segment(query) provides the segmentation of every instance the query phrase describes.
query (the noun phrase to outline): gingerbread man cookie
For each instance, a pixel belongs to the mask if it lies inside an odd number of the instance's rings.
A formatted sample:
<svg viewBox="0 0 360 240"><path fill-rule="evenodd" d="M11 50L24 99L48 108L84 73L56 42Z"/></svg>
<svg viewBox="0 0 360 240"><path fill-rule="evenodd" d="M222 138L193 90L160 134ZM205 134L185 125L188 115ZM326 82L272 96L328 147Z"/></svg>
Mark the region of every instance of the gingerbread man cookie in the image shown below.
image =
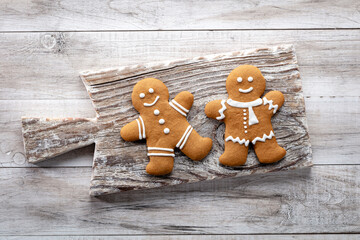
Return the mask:
<svg viewBox="0 0 360 240"><path fill-rule="evenodd" d="M204 138L199 135L187 121L186 117L193 103L193 95L189 92L180 92L174 99L169 102L169 93L167 88L163 82L157 79L152 78L148 78L140 81L135 85L132 94L132 102L134 107L140 114L139 118L125 125L121 130L121 137L126 141L133 141L145 139L148 147L148 154L150 161L146 168L147 173L154 175L164 175L172 172L174 161L174 148L177 147L186 155L193 160L197 161L202 159L208 154L212 147L212 140L209 138Z"/></svg>
<svg viewBox="0 0 360 240"><path fill-rule="evenodd" d="M270 91L262 98L260 98L265 91L266 83L265 79L257 67L249 65L243 65L236 68L231 72L226 81L226 87L229 97L227 100L217 100L209 102L205 108L205 112L208 117L219 120L224 122L226 126L225 131L225 152L220 156L219 160L223 165L232 166L238 166L246 163L248 152L248 148L250 143L254 145L254 149L260 163L270 163L277 162L285 156L286 150L279 146L276 140L272 126L271 119L278 109L280 109L284 102L284 95L278 91Z"/></svg>

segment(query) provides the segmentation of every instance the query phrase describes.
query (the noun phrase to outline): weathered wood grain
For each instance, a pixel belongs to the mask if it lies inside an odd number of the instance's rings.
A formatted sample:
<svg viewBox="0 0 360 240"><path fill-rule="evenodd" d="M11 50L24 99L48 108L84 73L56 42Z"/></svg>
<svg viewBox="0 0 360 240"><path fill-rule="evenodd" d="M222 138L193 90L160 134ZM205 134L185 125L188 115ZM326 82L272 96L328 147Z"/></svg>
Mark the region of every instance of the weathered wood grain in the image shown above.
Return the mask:
<svg viewBox="0 0 360 240"><path fill-rule="evenodd" d="M360 166L330 166L315 166L310 169L267 174L181 185L167 188L128 192L115 196L108 196L101 199L89 198L87 188L91 173L91 168L0 168L1 207L0 212L1 220L0 235L94 235L171 234L260 234L351 233L359 233L360 225L360 180L359 176Z"/></svg>
<svg viewBox="0 0 360 240"><path fill-rule="evenodd" d="M10 0L3 0L0 9L0 31L43 31L56 30L60 31L125 30L157 30L186 29L190 30L197 29L274 29L335 28L356 28L360 26L359 3L355 0L338 1L334 0L324 1L312 1L298 0L294 1L258 0L245 1L241 2L235 0L221 1L210 1L206 0L190 1L161 0L157 1L122 1L118 0L108 1L95 0L80 4L70 0L47 1L43 0L26 2Z"/></svg>
<svg viewBox="0 0 360 240"><path fill-rule="evenodd" d="M209 31L140 32L62 33L20 33L14 34L6 33L0 34L0 70L0 99L6 100L63 99L89 99L82 83L78 79L78 72L90 69L93 70L158 61L166 61L170 59L189 58L222 52L229 52L251 48L259 48L273 44L294 43L296 49L303 82L304 96L359 96L360 88L360 69L356 66L360 66L360 30L313 31L305 30L289 30L287 31Z"/></svg>
<svg viewBox="0 0 360 240"><path fill-rule="evenodd" d="M30 162L37 162L66 151L95 142L95 151L90 192L91 196L114 193L121 191L149 188L228 177L241 176L256 173L270 172L307 166L311 166L311 151L306 121L304 102L296 57L292 45L284 45L275 47L240 51L232 53L212 55L186 60L179 60L153 64L128 66L117 69L95 72L84 72L81 76L97 113L97 118L91 121L91 126L87 122L75 120L62 122L47 120L42 122L38 119L23 119L23 127L26 155ZM218 158L223 151L223 140L224 126L205 117L203 110L206 103L215 98L226 99L227 95L224 80L231 70L242 64L252 64L258 66L267 80L267 90L280 90L285 94L286 102L283 108L273 120L275 130L279 143L287 149L287 156L279 163L268 165L260 165L256 159L255 154L251 151L246 165L236 169L219 166ZM194 127L202 136L210 136L215 140L212 152L202 162L193 162L183 155L177 153L175 168L172 174L167 177L156 177L148 175L144 170L147 162L145 146L138 143L124 142L119 136L120 128L131 119L138 115L132 106L130 97L134 84L145 77L155 77L160 79L168 86L171 97L177 92L188 90L194 94L195 102L188 118ZM79 132L73 129L79 128Z"/></svg>

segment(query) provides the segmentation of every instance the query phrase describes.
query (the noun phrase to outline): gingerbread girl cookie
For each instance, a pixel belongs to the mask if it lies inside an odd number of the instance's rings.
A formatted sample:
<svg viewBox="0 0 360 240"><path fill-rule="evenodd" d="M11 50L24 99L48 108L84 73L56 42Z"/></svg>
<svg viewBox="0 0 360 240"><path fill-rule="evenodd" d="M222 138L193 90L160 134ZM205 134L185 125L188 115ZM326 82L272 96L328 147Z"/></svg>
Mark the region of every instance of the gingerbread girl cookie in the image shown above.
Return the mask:
<svg viewBox="0 0 360 240"><path fill-rule="evenodd" d="M226 81L226 87L229 97L227 100L217 100L209 102L205 108L205 112L208 117L219 120L224 122L226 126L225 131L225 152L220 156L219 160L223 165L232 166L237 166L245 164L248 153L248 147L250 143L254 145L254 149L260 163L270 163L277 162L285 156L286 150L279 146L276 140L272 126L271 119L278 109L280 109L284 102L284 95L278 91L270 91L262 98L260 98L265 90L266 82L260 71L257 67L249 65L243 65L236 68L231 72Z"/></svg>
<svg viewBox="0 0 360 240"><path fill-rule="evenodd" d="M212 139L201 137L186 120L187 115L193 103L193 95L189 92L180 92L174 99L169 102L169 93L167 88L163 82L157 79L152 78L148 78L140 81L135 85L132 94L132 102L134 107L140 114L139 118L125 125L121 130L121 137L126 141L133 141L145 139L148 147L148 154L150 161L146 168L147 173L154 175L165 175L172 172L174 161L174 148L177 147L186 155L193 160L197 161L202 159L208 154L212 147Z"/></svg>

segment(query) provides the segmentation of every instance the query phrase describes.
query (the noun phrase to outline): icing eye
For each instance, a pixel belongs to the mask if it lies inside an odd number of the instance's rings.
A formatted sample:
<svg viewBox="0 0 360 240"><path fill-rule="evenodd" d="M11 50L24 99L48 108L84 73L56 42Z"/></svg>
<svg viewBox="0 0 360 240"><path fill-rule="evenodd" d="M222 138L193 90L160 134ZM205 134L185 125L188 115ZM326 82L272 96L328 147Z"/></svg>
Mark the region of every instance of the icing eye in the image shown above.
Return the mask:
<svg viewBox="0 0 360 240"><path fill-rule="evenodd" d="M140 93L139 97L140 95L140 98L144 98L145 96L145 94L144 93Z"/></svg>
<svg viewBox="0 0 360 240"><path fill-rule="evenodd" d="M154 89L150 88L149 91L149 93L154 93Z"/></svg>
<svg viewBox="0 0 360 240"><path fill-rule="evenodd" d="M253 81L253 77L249 76L251 77L248 77L248 82L252 82Z"/></svg>
<svg viewBox="0 0 360 240"><path fill-rule="evenodd" d="M238 77L237 80L237 82L241 83L242 82L242 78L240 77Z"/></svg>

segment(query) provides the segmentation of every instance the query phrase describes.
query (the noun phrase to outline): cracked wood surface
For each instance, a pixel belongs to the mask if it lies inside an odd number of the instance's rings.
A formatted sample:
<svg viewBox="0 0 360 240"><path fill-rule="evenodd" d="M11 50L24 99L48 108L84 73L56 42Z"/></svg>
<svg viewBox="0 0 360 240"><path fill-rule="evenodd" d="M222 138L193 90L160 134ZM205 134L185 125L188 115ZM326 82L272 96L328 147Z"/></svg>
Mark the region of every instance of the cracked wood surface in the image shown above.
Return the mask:
<svg viewBox="0 0 360 240"><path fill-rule="evenodd" d="M96 142L91 183L90 194L95 196L114 193L121 191L143 189L229 177L241 176L257 173L271 172L307 166L311 166L311 150L307 128L304 102L300 77L294 50L290 44L275 47L247 50L232 53L211 55L187 60L180 60L143 65L125 66L118 69L90 72L85 72L81 76L97 113L97 118L92 120L84 119L71 119L60 120L23 118L23 129L26 153L30 162L37 162L70 150ZM287 154L283 160L277 163L269 165L259 164L253 151L250 152L246 165L234 169L220 166L218 162L219 157L223 151L223 143L224 125L206 118L203 111L205 104L213 99L226 99L225 80L230 71L239 65L248 63L259 67L267 81L267 90L278 90L284 93L286 101L282 109L273 119L273 125L279 144L285 147ZM167 177L156 177L148 175L144 170L147 163L145 144L137 142L133 143L125 142L119 136L120 128L127 122L136 117L137 113L132 106L130 97L134 83L146 77L154 77L162 80L169 87L170 96L185 90L192 92L195 98L194 105L189 114L188 120L200 134L214 139L214 144L211 152L202 162L193 162L181 153L176 153L176 161L173 173Z"/></svg>

